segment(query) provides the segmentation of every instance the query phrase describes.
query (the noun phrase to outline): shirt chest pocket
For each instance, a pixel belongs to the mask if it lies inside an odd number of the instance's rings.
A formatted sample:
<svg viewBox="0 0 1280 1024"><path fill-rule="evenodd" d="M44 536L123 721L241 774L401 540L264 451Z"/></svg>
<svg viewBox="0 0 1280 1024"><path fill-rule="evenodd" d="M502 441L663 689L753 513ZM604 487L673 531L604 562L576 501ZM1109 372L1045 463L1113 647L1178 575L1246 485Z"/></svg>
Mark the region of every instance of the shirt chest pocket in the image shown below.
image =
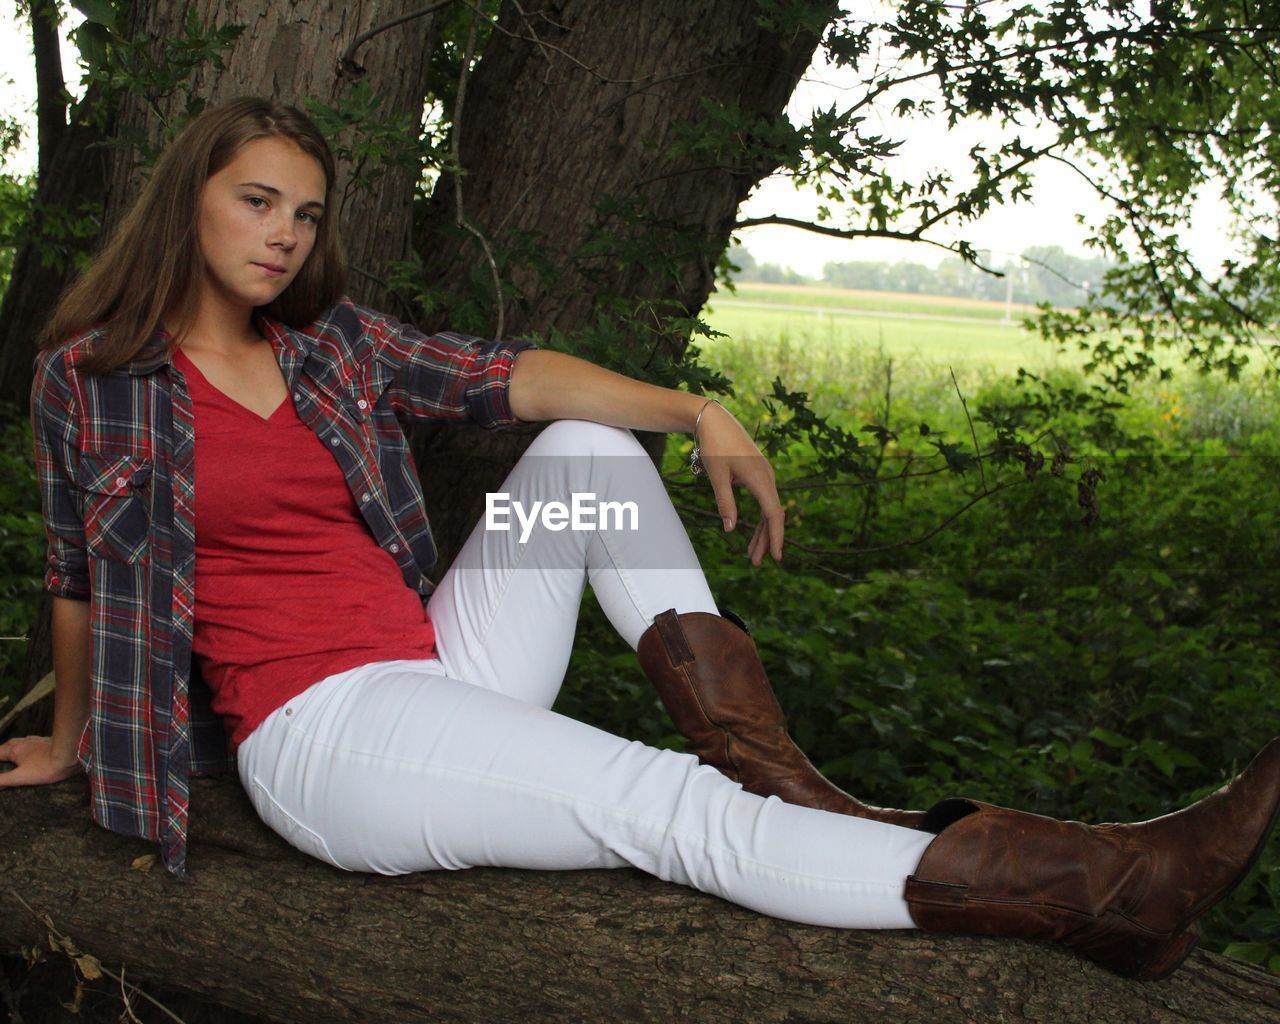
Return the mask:
<svg viewBox="0 0 1280 1024"><path fill-rule="evenodd" d="M147 552L150 535L150 502L152 463L150 459L127 454L82 453L78 471L78 483L83 493L86 550L91 557L131 563L139 562Z"/></svg>

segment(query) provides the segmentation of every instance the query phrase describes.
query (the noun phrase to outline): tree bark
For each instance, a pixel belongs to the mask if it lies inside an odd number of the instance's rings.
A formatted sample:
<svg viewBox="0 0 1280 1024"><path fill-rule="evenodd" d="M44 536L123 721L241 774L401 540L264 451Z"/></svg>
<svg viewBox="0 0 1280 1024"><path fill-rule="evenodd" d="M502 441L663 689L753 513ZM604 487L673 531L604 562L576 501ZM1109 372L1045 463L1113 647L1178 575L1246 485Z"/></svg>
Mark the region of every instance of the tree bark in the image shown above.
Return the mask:
<svg viewBox="0 0 1280 1024"><path fill-rule="evenodd" d="M336 105L362 80L382 99L381 113L407 121L413 143L418 139L429 56L430 17L417 18L376 34L357 51L354 64L340 61L358 35L419 8L419 0L364 0L352 4L328 0L295 0L287 5L200 0L193 10L202 25L246 26L223 59L226 68L199 66L185 89L131 98L104 128L85 115L94 103L81 102L40 177L33 234L42 235L42 211L55 204L110 224L136 195L142 172L135 150L107 143L114 137L140 137L157 146L165 139L166 126L180 123L192 97L211 105L239 95L266 95L296 106L308 98ZM376 308L397 307L401 317L411 312L382 286L389 266L411 252L412 203L417 171L403 166L373 167L368 160L339 160L339 218L352 271L350 291L356 299ZM95 246L97 237L71 238L58 249L59 261L51 265L37 241L22 246L0 312L0 396L25 410L29 398L36 341L62 289L71 278L74 261ZM152 39L151 56L160 60L165 45L181 37L192 5L184 0L134 5L129 37ZM49 670L51 660L47 630L32 633L26 683L30 686ZM48 730L49 710L40 704L14 723L15 732ZM32 616L46 623L50 607L46 596ZM45 108L41 106L42 144L45 140Z"/></svg>
<svg viewBox="0 0 1280 1024"><path fill-rule="evenodd" d="M55 0L33 0L29 7L29 16L31 20L37 87L38 180L42 180L48 172L50 161L67 127L67 98L61 64L61 50L57 24L57 10Z"/></svg>
<svg viewBox="0 0 1280 1024"><path fill-rule="evenodd" d="M78 947L136 983L184 991L238 1010L289 1022L629 1020L915 1022L1021 1021L1262 1024L1280 1016L1280 978L1245 964L1199 951L1167 982L1143 983L1120 979L1050 944L898 932L844 931L786 923L632 871L536 872L484 870L388 877L341 872L293 851L257 820L234 779L198 780L193 789L191 875L184 881L130 866L152 846L105 832L89 821L85 782L80 778L57 786L0 792L0 951L47 943L49 929L17 902L20 897Z"/></svg>
<svg viewBox="0 0 1280 1024"><path fill-rule="evenodd" d="M293 0L286 4L249 3L239 0L159 0L134 6L133 38L153 38L152 56L161 57L165 43L181 37L184 20L193 15L203 26L243 26L243 31L223 57L224 69L205 63L196 69L186 88L166 95L143 97L128 104L122 115L122 130L138 132L153 146L163 145L169 128L182 122L190 97L212 106L238 96L259 95L304 108L308 99L333 106L350 97L358 81L382 100L380 115L404 119L410 127L409 145L415 144L420 133L433 15L415 18L378 33L361 46L352 65L341 61L356 36L422 8L421 0ZM344 159L339 152L338 216L353 272L350 291L358 300L381 310L393 301L383 282L389 265L410 253L411 206L418 170L402 166L383 167L366 159ZM142 172L132 151L117 153L111 215L129 200ZM351 140L335 139L336 148Z"/></svg>
<svg viewBox="0 0 1280 1024"><path fill-rule="evenodd" d="M37 207L54 202L65 208L84 211L110 225L136 194L142 171L134 150L102 143L135 133L155 146L164 140L168 125L179 125L191 100L213 104L238 95L266 95L299 106L307 98L336 105L362 80L382 102L381 113L407 120L413 141L417 138L426 83L431 17L417 18L375 35L357 51L357 66L342 65L340 58L360 33L418 8L418 0L365 0L350 4L327 0L296 0L288 4L252 4L222 0L162 0L134 6L129 38L150 38L150 56L160 59L166 45L182 37L189 11L204 25L245 25L233 47L223 55L224 69L202 64L182 90L132 97L105 128L75 116L41 177ZM369 161L339 160L339 215L353 272L351 294L378 309L398 304L383 286L388 266L411 252L411 208L417 173L412 167L372 167ZM53 269L42 262L38 246L28 244L20 251L0 315L0 396L26 408L37 336L69 276L72 260L95 246L96 236L70 241L65 260Z"/></svg>
<svg viewBox="0 0 1280 1024"><path fill-rule="evenodd" d="M779 118L821 39L817 28L782 34L761 24L757 0L648 0L641 4L604 4L590 0L543 0L519 5L507 2L466 90L459 140L464 216L500 256L521 239L536 239L538 259L515 269L503 292L503 334L539 336L591 327L605 298L635 309L656 301L659 313L684 317L699 312L714 283L714 262L727 245L737 209L755 184L776 169L776 162L750 152L750 137L739 138L711 158L704 153L673 154L683 132L705 120L705 108L738 110L745 119ZM484 491L501 481L496 467L510 466L529 438L477 437L463 441L472 458L456 459L457 436L440 430L414 432L414 450L422 470L433 529L446 566L482 512ZM453 176L445 174L435 187L416 246L432 284L447 295L466 293L469 278L490 273L483 247L459 227ZM607 252L585 255L584 243L611 235L621 247L642 243L653 251L650 259ZM601 201L631 202L644 218L643 229L601 212ZM658 342L676 354L683 350L678 336L665 335ZM452 313L446 306L424 326L444 327ZM653 344L636 335L635 348ZM497 330L496 311L487 334Z"/></svg>
<svg viewBox="0 0 1280 1024"><path fill-rule="evenodd" d="M57 143L46 164L42 151L42 167L25 241L18 249L9 285L0 304L0 399L24 411L28 406L37 341L60 293L73 275L76 260L86 255L97 243L93 231L70 235L58 221L70 216L91 228L100 217L107 194L107 158L103 143L111 130L89 114L97 102L97 93L93 90L72 109L70 124L57 137ZM49 217L54 210L63 216Z"/></svg>

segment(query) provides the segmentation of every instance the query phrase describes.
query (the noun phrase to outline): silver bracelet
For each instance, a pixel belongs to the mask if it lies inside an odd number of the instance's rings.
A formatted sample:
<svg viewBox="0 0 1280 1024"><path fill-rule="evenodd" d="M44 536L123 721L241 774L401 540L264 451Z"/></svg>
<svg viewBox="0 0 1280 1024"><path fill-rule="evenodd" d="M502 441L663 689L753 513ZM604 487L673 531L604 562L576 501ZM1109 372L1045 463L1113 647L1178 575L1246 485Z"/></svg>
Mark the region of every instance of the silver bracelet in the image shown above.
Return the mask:
<svg viewBox="0 0 1280 1024"><path fill-rule="evenodd" d="M690 469L694 476L702 475L705 471L700 449L700 443L698 434L702 417L706 409L713 404L723 407L717 399L708 399L701 408L696 418L693 435L694 443L690 458Z"/></svg>

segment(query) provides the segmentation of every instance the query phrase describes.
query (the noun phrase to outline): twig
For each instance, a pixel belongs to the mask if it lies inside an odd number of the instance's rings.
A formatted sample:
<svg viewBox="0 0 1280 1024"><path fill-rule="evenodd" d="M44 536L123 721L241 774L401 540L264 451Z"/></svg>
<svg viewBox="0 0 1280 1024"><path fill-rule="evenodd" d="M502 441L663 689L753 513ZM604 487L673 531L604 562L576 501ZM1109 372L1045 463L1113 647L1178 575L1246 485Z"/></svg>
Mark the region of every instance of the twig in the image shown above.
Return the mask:
<svg viewBox="0 0 1280 1024"><path fill-rule="evenodd" d="M66 953L68 949L75 949L74 944L55 927L49 915L39 915L15 890L9 889L10 895L38 921L47 927L49 931L63 946L62 952ZM186 1022L141 989L129 983L129 987L133 993L141 996L177 1024L186 1024ZM94 958L98 968L106 976L119 983L123 991L126 984L122 974L118 975L111 971Z"/></svg>
<svg viewBox="0 0 1280 1024"><path fill-rule="evenodd" d="M643 82L653 77L652 74L641 78L629 79L621 79L611 78L590 67L564 49L541 39L535 34L528 21L528 17L518 4L516 6L530 32L530 36L525 36L504 27L497 18L490 17L470 0L461 0L479 17L489 22L493 29L511 38L533 43L543 50L544 58L548 49L558 53L589 74L605 83L631 85ZM565 26L559 24L555 26L564 30Z"/></svg>
<svg viewBox="0 0 1280 1024"><path fill-rule="evenodd" d="M931 530L915 538L869 548L847 549L831 549L811 548L805 549L811 554L825 556L843 556L862 555L893 550L900 548L917 546L929 540L940 532L982 500L992 496L1007 488L1024 484L1026 480L1016 480L1011 482L1002 482L978 495L940 522Z"/></svg>
<svg viewBox="0 0 1280 1024"><path fill-rule="evenodd" d="M792 539L787 539L787 546L813 556L832 557L850 557L893 550L900 548L917 546L931 539L979 502L1008 488L1025 484L1025 479L1001 482L970 500L927 532L914 538L878 546L838 549L810 547ZM676 510L720 522L719 513L696 507L675 503ZM755 523L740 515L738 527L748 535L754 530Z"/></svg>
<svg viewBox="0 0 1280 1024"><path fill-rule="evenodd" d="M0 721L0 734L4 731L20 712L52 694L55 687L55 674L51 671L39 680Z"/></svg>
<svg viewBox="0 0 1280 1024"><path fill-rule="evenodd" d="M126 984L124 978L125 968L122 964L120 976L120 983L122 1002L130 1024L143 1024L134 1014L130 998L126 989Z"/></svg>
<svg viewBox="0 0 1280 1024"><path fill-rule="evenodd" d="M399 303L406 320L411 319L413 314L413 309L409 302L402 296L383 279L364 268L353 264L349 266L349 270L367 279L385 291L387 296Z"/></svg>
<svg viewBox="0 0 1280 1024"><path fill-rule="evenodd" d="M985 477L985 473L981 451L976 435L976 431L965 399L959 387L953 368L949 366L950 375L967 420L969 426L978 464L981 484L984 492L988 489Z"/></svg>
<svg viewBox="0 0 1280 1024"><path fill-rule="evenodd" d="M453 166L452 175L454 188L456 223L474 236L480 243L489 266L495 287L497 311L497 321L494 341L501 341L504 333L504 297L500 276L494 256L488 241L482 232L467 221L464 215L462 181L463 170L460 157L460 139L467 81L471 63L474 57L478 21L481 13L473 7L475 14L472 19L458 83L450 135L450 147Z"/></svg>
<svg viewBox="0 0 1280 1024"><path fill-rule="evenodd" d="M842 229L777 215L737 221L732 227L732 232L748 227L772 224L794 227L839 238L885 238L922 243L940 248L969 259L960 244L949 244L925 237L918 231L900 231L888 229ZM972 259L973 264L982 270L997 277L1003 277L1004 273Z"/></svg>
<svg viewBox="0 0 1280 1024"><path fill-rule="evenodd" d="M865 496L862 515L857 534L860 542L866 541L871 515L879 493L880 471L883 465L888 445L887 433L891 431L892 369L892 357L885 360L885 402L883 423L884 431L880 436L880 443L872 473L872 478Z"/></svg>
<svg viewBox="0 0 1280 1024"><path fill-rule="evenodd" d="M1036 258L1030 257L1023 253L1018 258L1025 262L1038 266L1068 285L1086 293L1090 291L1088 286L1075 281L1065 275L1056 268L1049 264Z"/></svg>
<svg viewBox="0 0 1280 1024"><path fill-rule="evenodd" d="M439 1L424 8L401 16L376 26L357 36L340 58L340 66L344 68L360 68L355 59L355 54L358 49L372 38L381 33L413 19L423 17L451 5L456 0L437 0Z"/></svg>

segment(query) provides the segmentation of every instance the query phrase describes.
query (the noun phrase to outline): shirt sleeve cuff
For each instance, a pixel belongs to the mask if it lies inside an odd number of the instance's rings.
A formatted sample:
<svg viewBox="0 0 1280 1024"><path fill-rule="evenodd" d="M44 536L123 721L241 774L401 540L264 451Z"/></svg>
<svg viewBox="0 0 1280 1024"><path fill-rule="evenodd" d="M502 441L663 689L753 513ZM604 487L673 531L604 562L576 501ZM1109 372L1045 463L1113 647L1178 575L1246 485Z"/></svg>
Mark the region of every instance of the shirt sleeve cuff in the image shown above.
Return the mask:
<svg viewBox="0 0 1280 1024"><path fill-rule="evenodd" d="M87 580L74 576L56 568L48 568L44 577L44 589L53 596L86 601L90 599L90 588Z"/></svg>
<svg viewBox="0 0 1280 1024"><path fill-rule="evenodd" d="M471 379L466 388L466 400L469 419L489 429L518 425L524 422L514 415L511 409L509 395L511 377L517 355L524 350L538 348L534 342L527 340L513 340L498 342L488 342L479 346L475 354L475 364Z"/></svg>

